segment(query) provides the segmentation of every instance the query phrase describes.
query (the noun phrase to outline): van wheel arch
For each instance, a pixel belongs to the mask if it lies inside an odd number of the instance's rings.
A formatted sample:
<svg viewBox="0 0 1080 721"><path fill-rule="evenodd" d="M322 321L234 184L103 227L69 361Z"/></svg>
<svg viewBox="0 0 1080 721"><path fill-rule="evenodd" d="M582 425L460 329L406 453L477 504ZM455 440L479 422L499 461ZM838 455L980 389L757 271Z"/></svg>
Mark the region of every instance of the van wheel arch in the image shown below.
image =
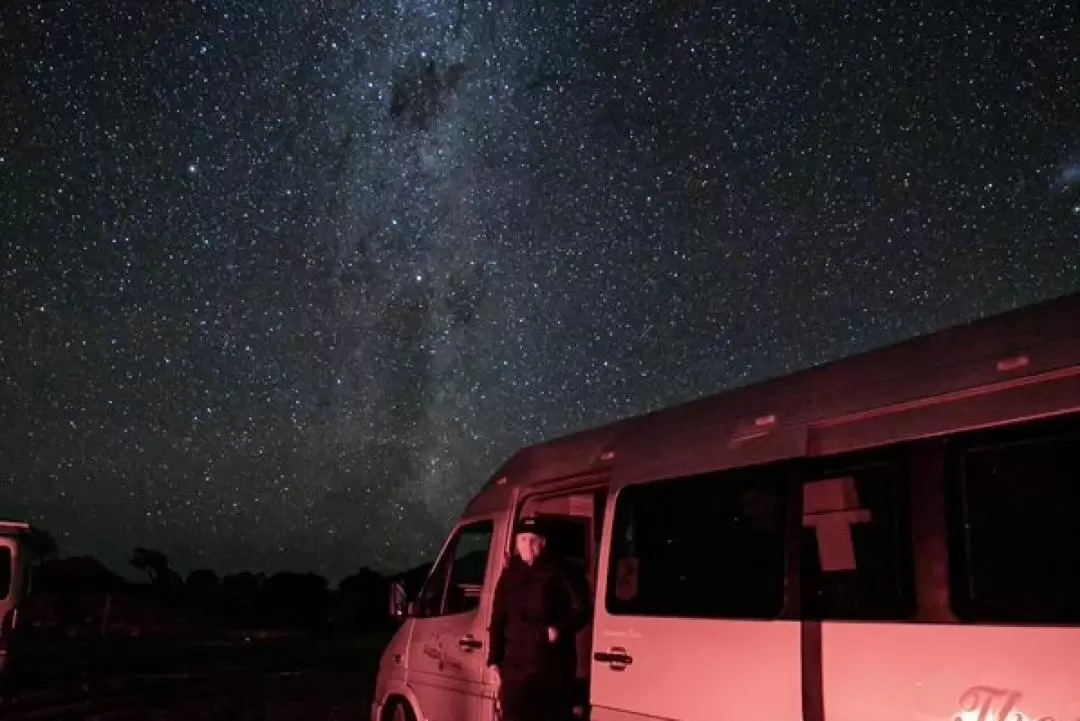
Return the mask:
<svg viewBox="0 0 1080 721"><path fill-rule="evenodd" d="M381 721L417 721L416 715L407 699L401 696L394 696L389 698L383 712Z"/></svg>

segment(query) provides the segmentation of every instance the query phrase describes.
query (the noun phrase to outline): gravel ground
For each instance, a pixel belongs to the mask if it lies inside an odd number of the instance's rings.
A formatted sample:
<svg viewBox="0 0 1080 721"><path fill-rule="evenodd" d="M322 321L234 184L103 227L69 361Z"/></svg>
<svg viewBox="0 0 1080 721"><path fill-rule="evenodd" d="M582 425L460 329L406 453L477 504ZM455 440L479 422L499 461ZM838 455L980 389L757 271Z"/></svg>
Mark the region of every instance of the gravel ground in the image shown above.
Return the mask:
<svg viewBox="0 0 1080 721"><path fill-rule="evenodd" d="M102 671L87 668L79 673L66 672L51 675L40 667L25 675L16 695L0 712L0 717L14 721L77 719L87 721L205 721L220 719L227 721L339 721L367 721L378 658L384 638L378 637L339 643L296 642L219 649L213 653L194 655L187 649L176 649L175 655L158 648L151 654L128 654L127 658L140 659L141 664L117 663L115 652L97 650L93 665ZM146 656L153 656L154 664L146 663Z"/></svg>

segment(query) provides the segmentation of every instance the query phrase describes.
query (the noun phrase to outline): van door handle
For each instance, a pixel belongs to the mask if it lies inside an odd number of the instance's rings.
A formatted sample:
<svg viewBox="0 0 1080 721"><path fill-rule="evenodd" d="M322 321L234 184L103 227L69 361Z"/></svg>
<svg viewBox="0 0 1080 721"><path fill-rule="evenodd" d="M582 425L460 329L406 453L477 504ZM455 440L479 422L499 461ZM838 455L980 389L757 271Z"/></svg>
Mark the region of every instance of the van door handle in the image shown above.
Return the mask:
<svg viewBox="0 0 1080 721"><path fill-rule="evenodd" d="M622 671L634 661L624 648L618 647L613 647L606 652L598 652L594 653L594 659L598 662L607 664L613 670Z"/></svg>
<svg viewBox="0 0 1080 721"><path fill-rule="evenodd" d="M467 652L471 652L479 649L483 646L482 642L471 635L467 635L458 640L458 646Z"/></svg>

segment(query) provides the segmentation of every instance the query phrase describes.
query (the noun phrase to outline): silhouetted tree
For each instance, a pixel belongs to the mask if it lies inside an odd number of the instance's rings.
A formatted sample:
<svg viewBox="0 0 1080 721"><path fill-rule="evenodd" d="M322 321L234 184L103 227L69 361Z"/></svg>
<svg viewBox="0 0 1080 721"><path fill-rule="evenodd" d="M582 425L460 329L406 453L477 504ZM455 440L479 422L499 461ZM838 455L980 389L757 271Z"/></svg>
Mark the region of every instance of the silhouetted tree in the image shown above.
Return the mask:
<svg viewBox="0 0 1080 721"><path fill-rule="evenodd" d="M226 575L221 581L221 585L223 589L235 594L242 595L255 595L260 592L265 581L265 574L262 573L254 574L248 571L243 571L238 573Z"/></svg>
<svg viewBox="0 0 1080 721"><path fill-rule="evenodd" d="M221 599L225 613L232 623L247 627L261 622L263 614L261 593L265 578L264 573L254 574L248 571L225 575L220 584Z"/></svg>
<svg viewBox="0 0 1080 721"><path fill-rule="evenodd" d="M377 572L365 567L340 581L338 590L349 610L349 617L360 626L372 626L385 621L390 581Z"/></svg>
<svg viewBox="0 0 1080 721"><path fill-rule="evenodd" d="M219 588L220 582L216 572L210 569L197 569L190 572L185 583L185 587L192 593L200 595L206 595Z"/></svg>
<svg viewBox="0 0 1080 721"><path fill-rule="evenodd" d="M132 566L146 573L152 585L164 588L179 585L180 581L179 575L171 569L169 559L162 552L137 546L134 551L130 562Z"/></svg>
<svg viewBox="0 0 1080 721"><path fill-rule="evenodd" d="M322 621L325 617L328 598L328 579L313 573L286 572L277 572L269 577L264 585L264 597L277 621L292 625L312 625Z"/></svg>

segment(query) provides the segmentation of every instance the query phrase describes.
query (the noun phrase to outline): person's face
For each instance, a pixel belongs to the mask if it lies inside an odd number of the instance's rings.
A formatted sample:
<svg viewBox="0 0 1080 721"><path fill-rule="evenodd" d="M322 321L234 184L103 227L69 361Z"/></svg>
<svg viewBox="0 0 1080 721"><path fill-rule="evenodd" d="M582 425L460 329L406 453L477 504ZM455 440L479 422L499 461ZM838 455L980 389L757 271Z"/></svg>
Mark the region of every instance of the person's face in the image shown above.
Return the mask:
<svg viewBox="0 0 1080 721"><path fill-rule="evenodd" d="M526 532L517 535L515 541L516 552L522 560L527 564L532 564L542 552L545 546L545 539L538 535Z"/></svg>

